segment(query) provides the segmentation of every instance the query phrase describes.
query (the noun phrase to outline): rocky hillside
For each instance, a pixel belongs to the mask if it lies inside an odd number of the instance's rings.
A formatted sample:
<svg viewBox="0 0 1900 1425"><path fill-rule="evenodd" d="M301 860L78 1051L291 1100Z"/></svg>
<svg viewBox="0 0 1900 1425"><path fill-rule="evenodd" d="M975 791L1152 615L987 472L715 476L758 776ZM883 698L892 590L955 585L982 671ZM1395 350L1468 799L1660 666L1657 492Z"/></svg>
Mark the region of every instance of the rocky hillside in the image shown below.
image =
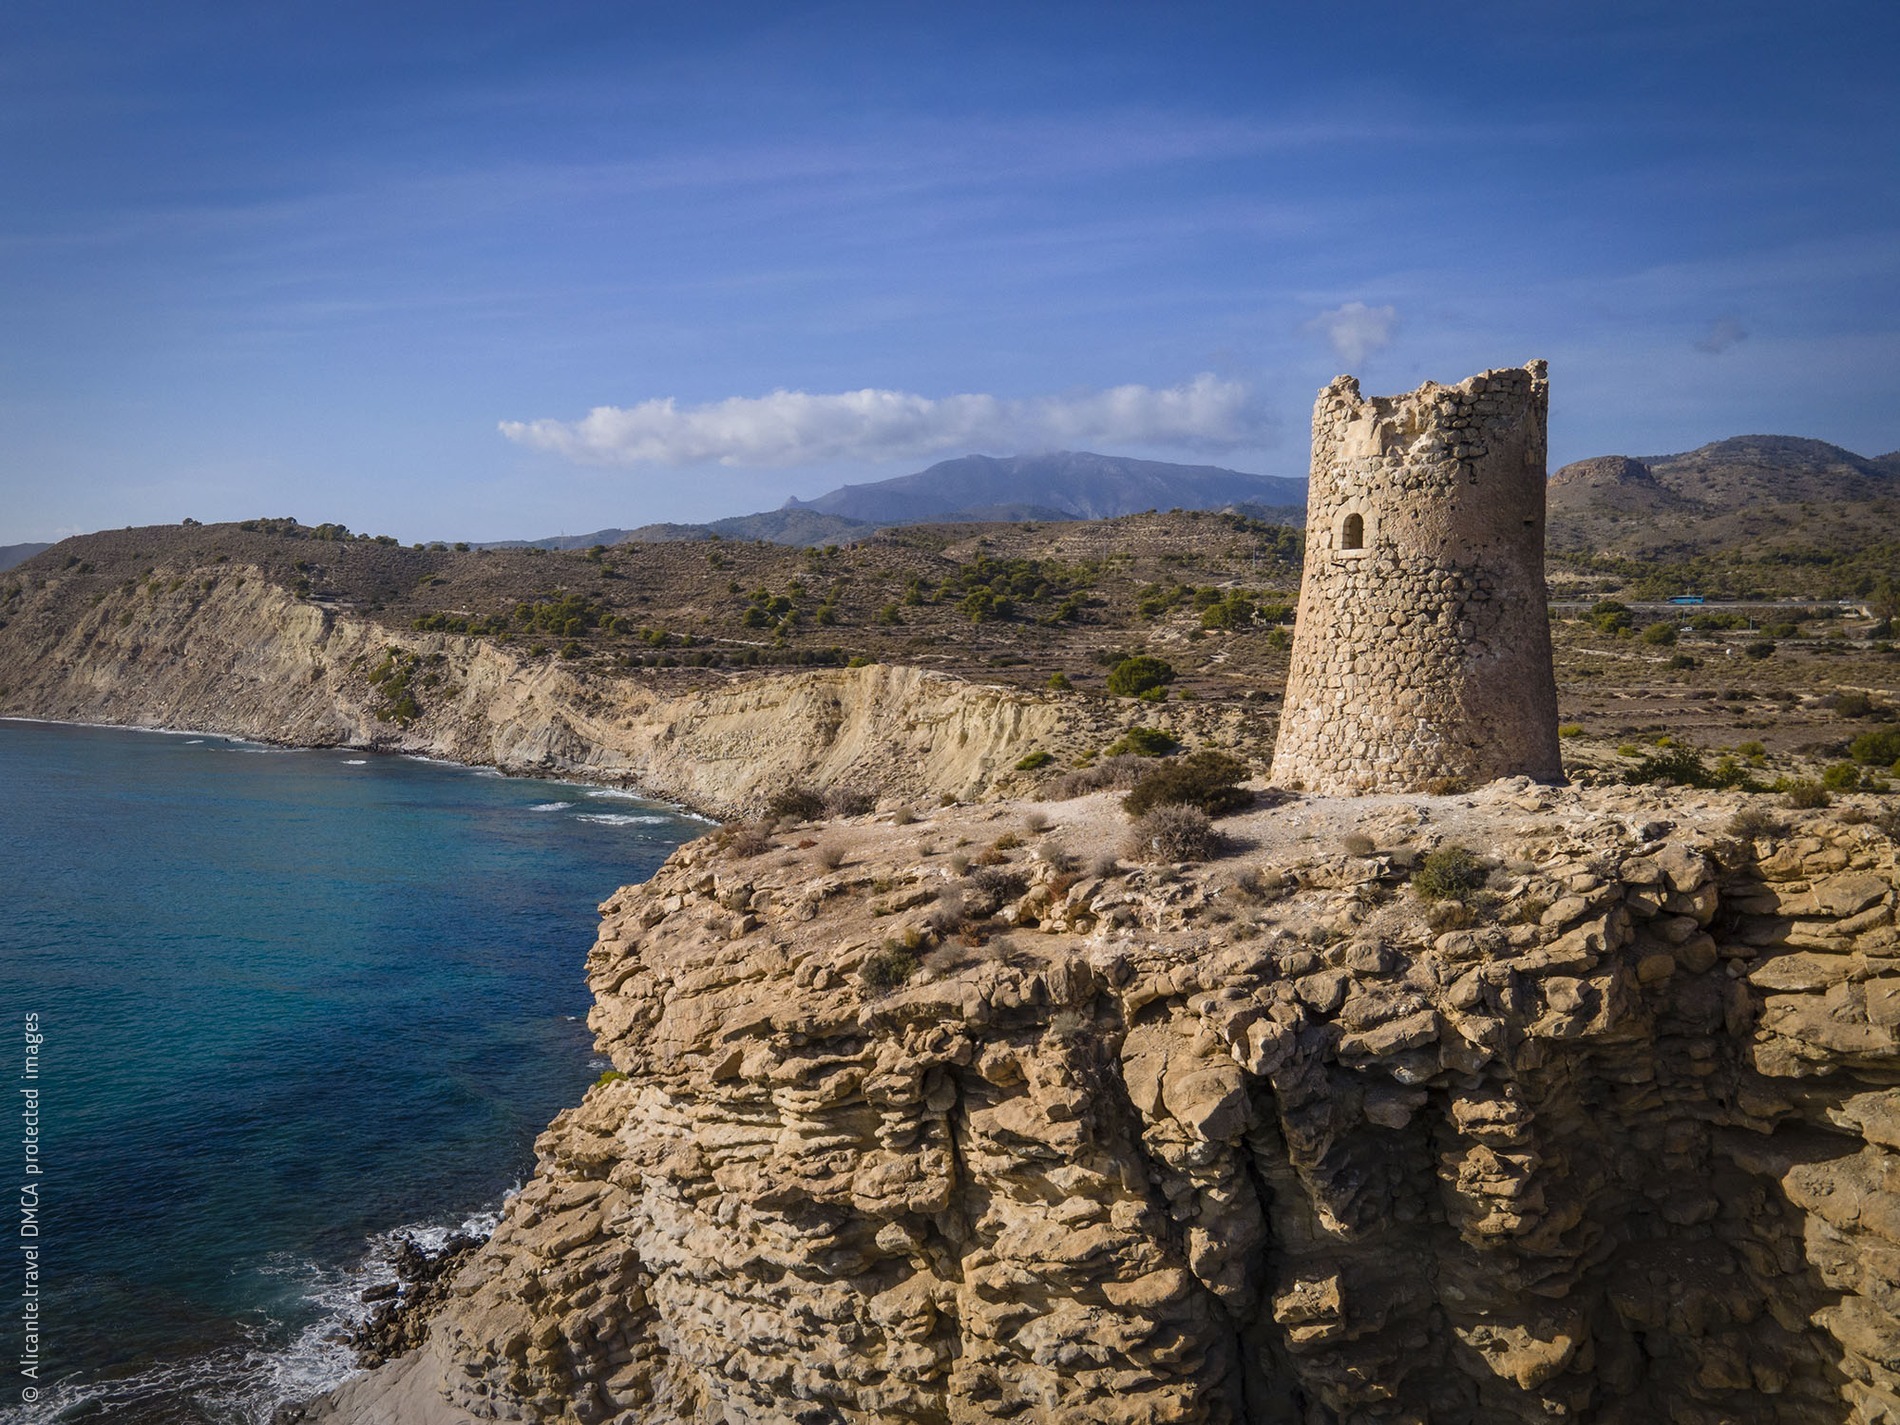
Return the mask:
<svg viewBox="0 0 1900 1425"><path fill-rule="evenodd" d="M420 753L517 772L616 782L723 817L752 811L793 782L935 802L941 796L979 798L1029 782L1014 764L1036 750L1065 761L1100 748L1137 717L1136 705L1059 697L903 666L876 664L676 679L631 671L606 660L552 657L545 648L442 632L393 629L356 612L298 596L255 565L216 564L155 569L143 579L115 582L78 567L24 580L0 604L0 714L133 725L187 727L298 745L343 745ZM1142 721L1264 757L1263 729L1233 706L1140 707Z"/></svg>
<svg viewBox="0 0 1900 1425"><path fill-rule="evenodd" d="M310 1417L350 1425L501 1419L651 1425L679 1422L1250 1421L1872 1422L1900 1414L1900 1111L1900 962L1894 842L1852 818L1737 816L1736 796L1545 790L1517 781L1468 797L1304 801L1229 820L1229 853L1199 866L1115 864L1121 817L1102 797L783 829L772 841L702 839L608 903L590 965L597 1039L617 1067L540 1140L538 1172L454 1281L420 1348L344 1388Z"/></svg>
<svg viewBox="0 0 1900 1425"><path fill-rule="evenodd" d="M1900 464L1892 455L1874 461L1824 442L1782 436L1743 436L1710 444L1688 453L1639 459L1616 455L1577 462L1555 472L1549 488L1550 549L1559 562L1612 565L1658 561L1683 567L1691 581L1742 581L1740 593L1750 580L1775 588L1774 566L1807 569L1809 581L1832 576L1835 582L1892 570L1900 550ZM1844 588L1787 590L1799 594L1853 592Z"/></svg>

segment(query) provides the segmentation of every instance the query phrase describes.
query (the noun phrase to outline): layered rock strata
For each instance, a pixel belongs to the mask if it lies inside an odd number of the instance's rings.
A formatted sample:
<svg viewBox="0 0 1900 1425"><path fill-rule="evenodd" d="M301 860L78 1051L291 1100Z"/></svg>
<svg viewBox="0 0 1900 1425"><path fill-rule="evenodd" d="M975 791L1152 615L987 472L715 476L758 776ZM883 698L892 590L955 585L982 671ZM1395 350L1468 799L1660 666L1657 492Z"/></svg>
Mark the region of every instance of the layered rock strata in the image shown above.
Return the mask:
<svg viewBox="0 0 1900 1425"><path fill-rule="evenodd" d="M1327 1422L1331 1421L1868 1422L1900 1418L1900 968L1895 845L1871 827L1817 816L1751 840L1728 831L1736 797L1540 789L1521 779L1470 797L1308 801L1228 822L1235 853L1203 867L1083 867L1075 855L1113 842L1120 816L1101 796L1043 809L1002 806L794 831L749 857L708 837L608 903L590 963L596 1035L617 1069L542 1137L536 1175L458 1278L422 1349L353 1383L312 1413L329 1421L515 1420L574 1422ZM1454 841L1488 859L1492 880L1470 907L1426 903L1407 882L1419 852Z"/></svg>
<svg viewBox="0 0 1900 1425"><path fill-rule="evenodd" d="M1450 387L1428 383L1408 395L1363 398L1353 377L1340 377L1321 392L1315 406L1305 561L1284 713L1273 758L1276 782L1327 794L1428 789L1441 778L1471 784L1520 773L1548 781L1562 778L1544 574L1547 384L1543 362L1487 372Z"/></svg>
<svg viewBox="0 0 1900 1425"><path fill-rule="evenodd" d="M614 675L472 637L400 632L302 600L252 569L227 565L155 572L141 585L114 590L77 610L58 573L41 579L0 632L0 714L133 725L187 727L298 745L363 747L417 753L517 772L623 783L722 817L751 812L791 782L872 788L889 797L978 799L1026 782L1011 769L1030 750L1067 757L1101 748L1132 715L1095 699L1063 698L889 665L712 678L712 685L684 688L633 674ZM1265 748L1238 710L1142 707L1144 719L1264 757Z"/></svg>

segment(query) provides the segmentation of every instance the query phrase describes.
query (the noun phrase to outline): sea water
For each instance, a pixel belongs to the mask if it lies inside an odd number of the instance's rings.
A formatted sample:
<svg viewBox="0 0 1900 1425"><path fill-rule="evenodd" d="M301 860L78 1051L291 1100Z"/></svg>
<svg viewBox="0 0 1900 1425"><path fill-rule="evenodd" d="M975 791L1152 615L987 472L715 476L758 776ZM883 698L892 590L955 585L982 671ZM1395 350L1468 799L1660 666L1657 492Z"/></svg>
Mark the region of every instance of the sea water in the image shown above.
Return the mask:
<svg viewBox="0 0 1900 1425"><path fill-rule="evenodd" d="M31 1219L10 1199L0 1210L0 1418L9 1421L252 1422L343 1377L352 1365L338 1328L361 1315L363 1286L388 1276L386 1248L400 1230L439 1240L458 1227L484 1228L531 1167L534 1136L607 1065L592 1056L583 968L602 899L644 877L705 823L618 791L517 779L408 758L272 748L205 735L145 733L0 720L0 1091L0 1193L31 1186ZM23 1374L26 1302L38 1306L37 1377ZM25 1246L37 1247L38 1279L27 1281ZM31 1155L23 1112L38 1108Z"/></svg>

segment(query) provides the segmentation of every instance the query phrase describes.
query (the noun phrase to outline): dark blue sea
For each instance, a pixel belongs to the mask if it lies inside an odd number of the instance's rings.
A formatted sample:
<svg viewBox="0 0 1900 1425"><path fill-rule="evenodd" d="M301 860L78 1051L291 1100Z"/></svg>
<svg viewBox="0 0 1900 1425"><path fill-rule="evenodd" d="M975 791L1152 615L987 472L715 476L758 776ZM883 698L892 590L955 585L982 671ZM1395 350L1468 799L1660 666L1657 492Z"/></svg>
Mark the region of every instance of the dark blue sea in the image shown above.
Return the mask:
<svg viewBox="0 0 1900 1425"><path fill-rule="evenodd" d="M388 1278L383 1256L394 1232L483 1227L531 1168L534 1136L607 1065L592 1056L583 968L602 899L644 877L705 823L615 790L523 780L412 759L339 751L280 750L219 738L0 721L0 1080L10 1100L0 1150L0 1190L36 1187L38 1238L17 1240L11 1201L0 1215L0 1420L252 1423L342 1377L351 1363L335 1337L368 1282ZM25 1015L39 1017L40 1175L24 1175ZM21 1375L24 1245L41 1249L39 1379Z"/></svg>

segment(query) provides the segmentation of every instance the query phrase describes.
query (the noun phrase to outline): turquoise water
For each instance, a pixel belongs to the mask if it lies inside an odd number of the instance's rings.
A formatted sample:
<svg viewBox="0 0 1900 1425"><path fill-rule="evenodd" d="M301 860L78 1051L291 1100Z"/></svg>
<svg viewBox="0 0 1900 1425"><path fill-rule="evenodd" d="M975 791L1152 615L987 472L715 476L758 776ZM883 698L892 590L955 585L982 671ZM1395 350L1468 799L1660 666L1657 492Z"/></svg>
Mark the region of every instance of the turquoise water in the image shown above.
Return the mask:
<svg viewBox="0 0 1900 1425"><path fill-rule="evenodd" d="M0 1420L265 1421L274 1405L334 1381L349 1365L334 1338L394 1229L481 1224L531 1167L533 1137L605 1067L592 1058L583 967L603 898L644 877L705 824L619 792L505 778L417 760L337 751L280 751L222 739L0 721L0 1078L15 1103L26 1013L41 1025L43 1364L37 1384L0 1367ZM19 1298L18 1245L8 1240L2 1299ZM0 1184L18 1172L22 1148L0 1148ZM0 1326L0 1362L15 1356L20 1329ZM20 1137L18 1107L0 1143Z"/></svg>

